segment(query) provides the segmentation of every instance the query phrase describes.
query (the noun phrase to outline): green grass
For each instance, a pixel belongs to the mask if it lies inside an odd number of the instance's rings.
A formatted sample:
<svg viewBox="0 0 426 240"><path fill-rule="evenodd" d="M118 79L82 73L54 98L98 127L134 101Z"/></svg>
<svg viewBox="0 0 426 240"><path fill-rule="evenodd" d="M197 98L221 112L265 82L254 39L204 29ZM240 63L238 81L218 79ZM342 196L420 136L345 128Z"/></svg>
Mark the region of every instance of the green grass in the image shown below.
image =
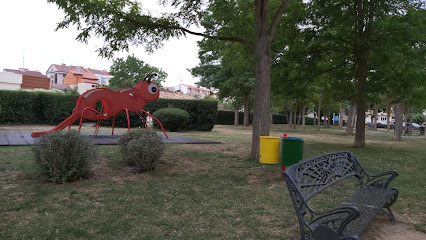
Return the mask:
<svg viewBox="0 0 426 240"><path fill-rule="evenodd" d="M222 141L222 144L202 145L188 145L168 144L157 171L146 174L136 174L133 169L121 163L117 146L99 146L100 158L94 163L92 179L58 185L39 180L34 166L30 147L0 147L0 239L298 239L298 226L293 207L284 183L280 177L280 167L276 165L265 165L249 158L251 138L251 129L246 127L216 126L212 132L189 132L172 134ZM426 155L425 138L405 137L402 142L397 143L390 140L392 135L386 132L367 132L367 147L363 149L352 149L353 137L344 135L344 130L336 128L317 131L312 128L294 130L282 125L272 125L270 135L281 136L283 132L304 138L304 158L332 151L351 150L370 174L376 174L389 169L397 169L401 175L391 184L400 188L400 196L393 208L399 221L409 224L414 229L424 231L425 221L426 191L424 185L426 181L424 160Z"/></svg>

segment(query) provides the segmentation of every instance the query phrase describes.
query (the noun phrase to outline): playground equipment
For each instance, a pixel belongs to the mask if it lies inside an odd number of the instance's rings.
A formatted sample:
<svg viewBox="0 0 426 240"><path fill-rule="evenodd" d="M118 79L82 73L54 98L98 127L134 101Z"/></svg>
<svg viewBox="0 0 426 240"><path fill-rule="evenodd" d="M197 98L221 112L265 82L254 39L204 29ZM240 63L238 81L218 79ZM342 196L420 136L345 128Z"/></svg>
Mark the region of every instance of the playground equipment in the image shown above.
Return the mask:
<svg viewBox="0 0 426 240"><path fill-rule="evenodd" d="M76 120L80 119L79 130L80 131L83 119L97 120L96 127L94 135L97 135L101 120L113 117L112 130L112 136L114 133L114 128L116 115L123 110L126 111L128 129L130 132L130 125L129 112L135 112L139 115L140 119L144 121L145 127L147 128L146 120L139 112L139 111L146 114L153 119L158 122L167 139L168 137L160 121L147 112L142 109L145 105L147 101L154 101L158 99L160 91L157 85L150 80L158 74L154 73L146 76L144 80L139 82L136 87L119 89L120 90L115 91L105 88L98 88L87 91L78 98L74 109L71 115L52 129L48 131L32 132L31 137L39 137L53 131L59 131L71 126ZM100 111L96 111L96 106L99 101L103 104Z"/></svg>

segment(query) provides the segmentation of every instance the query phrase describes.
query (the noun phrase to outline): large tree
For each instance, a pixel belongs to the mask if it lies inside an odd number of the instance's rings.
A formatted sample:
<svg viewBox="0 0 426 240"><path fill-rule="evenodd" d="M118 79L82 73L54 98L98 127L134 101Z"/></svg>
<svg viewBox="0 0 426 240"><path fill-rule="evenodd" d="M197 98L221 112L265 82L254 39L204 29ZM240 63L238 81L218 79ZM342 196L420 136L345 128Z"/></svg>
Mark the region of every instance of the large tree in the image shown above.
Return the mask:
<svg viewBox="0 0 426 240"><path fill-rule="evenodd" d="M196 83L201 86L218 89L218 96L222 99L232 99L234 110L238 111L244 105L244 125L248 127L249 121L251 94L254 88L254 53L252 44L243 44L236 42L215 41L215 40L206 38L198 42L200 64L190 70L192 74L200 78L200 82ZM253 36L254 28L254 9L246 5L237 4L237 1L229 1L224 5L218 6L215 4L210 5L203 17L201 24L206 32L213 33L219 30L222 34L231 33L241 38L254 40ZM235 14L228 14L232 12Z"/></svg>
<svg viewBox="0 0 426 240"><path fill-rule="evenodd" d="M156 82L160 85L167 77L167 73L160 68L155 67L150 65L139 59L133 55L131 55L126 58L127 59L121 58L114 59L110 69L110 73L114 76L110 81L110 87L114 89L124 88L128 87L132 87L136 85L139 81L143 80L146 75L153 73L157 73Z"/></svg>
<svg viewBox="0 0 426 240"><path fill-rule="evenodd" d="M371 54L384 42L386 42L389 35L389 27L383 24L384 19L390 16L400 17L405 15L408 10L411 9L416 1L406 0L358 0L350 1L328 0L316 0L310 1L309 6L311 16L307 22L307 27L312 37L312 41L319 42L323 52L328 52L335 60L338 55L344 64L352 66L352 76L349 80L355 84L356 88L354 98L354 103L356 107L357 120L354 147L365 147L365 127L364 129L367 94L370 90L370 76L373 70L370 63Z"/></svg>
<svg viewBox="0 0 426 240"><path fill-rule="evenodd" d="M143 9L142 4L136 1L126 0L98 1L64 0L48 0L48 2L56 3L60 9L64 10L65 14L64 20L58 24L58 29L67 27L73 23L80 32L77 39L86 43L91 36L104 37L105 43L98 51L101 56L111 57L115 51L128 50L131 44L143 45L147 50L151 51L161 46L161 42L172 37L179 37L189 34L220 40L239 42L247 45L249 40L229 35L200 32L195 32L189 29L191 25L199 23L206 5L226 3L226 0L218 1L166 0L160 1L164 3L170 2L179 11L156 17ZM271 46L277 26L291 0L271 1L278 4L269 5L269 0L254 0L255 16L255 38L253 48L255 59L254 117L251 156L255 158L259 157L259 144L260 136L269 134L269 117L271 82ZM253 1L241 0L237 3L252 6Z"/></svg>

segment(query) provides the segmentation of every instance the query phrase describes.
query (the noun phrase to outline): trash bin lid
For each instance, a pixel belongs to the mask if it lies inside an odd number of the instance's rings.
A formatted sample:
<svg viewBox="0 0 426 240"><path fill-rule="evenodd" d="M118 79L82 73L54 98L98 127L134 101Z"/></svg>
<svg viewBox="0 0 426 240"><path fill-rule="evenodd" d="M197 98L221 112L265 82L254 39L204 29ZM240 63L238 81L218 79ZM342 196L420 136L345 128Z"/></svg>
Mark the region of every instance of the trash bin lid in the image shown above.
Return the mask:
<svg viewBox="0 0 426 240"><path fill-rule="evenodd" d="M298 137L288 137L283 140L289 139L287 140L302 140L302 138Z"/></svg>

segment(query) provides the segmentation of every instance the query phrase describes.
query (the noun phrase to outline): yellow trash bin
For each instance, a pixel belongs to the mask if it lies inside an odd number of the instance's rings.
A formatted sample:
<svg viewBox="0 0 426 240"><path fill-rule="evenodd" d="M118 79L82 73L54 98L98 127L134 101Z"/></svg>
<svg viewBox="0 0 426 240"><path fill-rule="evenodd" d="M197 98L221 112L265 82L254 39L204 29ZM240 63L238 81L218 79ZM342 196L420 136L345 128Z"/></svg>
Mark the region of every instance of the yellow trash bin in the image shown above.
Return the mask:
<svg viewBox="0 0 426 240"><path fill-rule="evenodd" d="M279 164L280 141L280 137L264 136L260 136L260 151L259 162L263 163L272 164Z"/></svg>

